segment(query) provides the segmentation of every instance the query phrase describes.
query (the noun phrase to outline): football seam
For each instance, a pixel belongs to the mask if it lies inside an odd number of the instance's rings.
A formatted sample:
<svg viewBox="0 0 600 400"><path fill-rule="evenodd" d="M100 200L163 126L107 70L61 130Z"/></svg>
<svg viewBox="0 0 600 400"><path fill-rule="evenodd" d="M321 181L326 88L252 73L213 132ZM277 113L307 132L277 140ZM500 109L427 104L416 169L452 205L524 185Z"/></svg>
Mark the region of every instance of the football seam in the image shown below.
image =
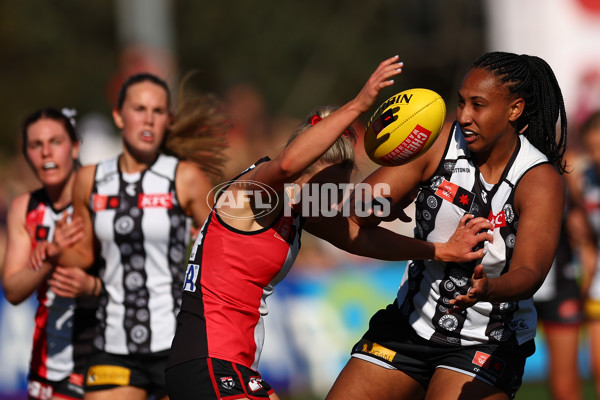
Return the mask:
<svg viewBox="0 0 600 400"><path fill-rule="evenodd" d="M440 98L435 98L429 103L428 103L419 109L408 118L406 119L394 128L390 133L390 135L398 129L402 127L402 126L413 118L415 117L421 112L430 106L434 103L439 101L440 100L444 100ZM445 121L445 111L443 120L440 125L440 129L442 128ZM376 137L379 138L379 135Z"/></svg>

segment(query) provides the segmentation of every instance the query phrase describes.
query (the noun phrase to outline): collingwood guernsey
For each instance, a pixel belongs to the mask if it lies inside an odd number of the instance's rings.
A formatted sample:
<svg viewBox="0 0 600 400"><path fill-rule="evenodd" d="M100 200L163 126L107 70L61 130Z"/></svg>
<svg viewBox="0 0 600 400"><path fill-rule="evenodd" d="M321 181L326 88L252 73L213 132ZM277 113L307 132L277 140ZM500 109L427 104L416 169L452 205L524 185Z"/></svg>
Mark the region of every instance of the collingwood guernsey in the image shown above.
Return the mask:
<svg viewBox="0 0 600 400"><path fill-rule="evenodd" d="M144 171L136 174L125 174L118 168L118 157L98 164L90 204L95 234L100 244L99 252L96 256L105 290L101 293L98 315L101 329L94 345L106 352L116 354L147 354L169 349L175 332L176 316L179 311L187 248L191 221L180 206L176 195L175 178L178 160L172 156L160 155L154 164Z"/></svg>
<svg viewBox="0 0 600 400"><path fill-rule="evenodd" d="M474 267L481 262L488 277L496 277L508 271L515 242L518 220L514 205L515 190L522 176L533 167L547 162L547 158L521 135L513 154L498 183L492 184L485 182L471 156L459 127L455 122L443 157L431 179L422 184L416 200L416 237L431 242L446 242L454 232L462 216L467 212L477 217L486 217L494 224L493 243L485 242L486 253L482 261L465 264L447 263L431 260L409 262L397 295L399 308L419 336L440 344L461 346L485 343L497 343L515 340L519 345L535 337L536 315L532 299L509 302L479 302L462 312L446 313L449 300L460 294L466 294Z"/></svg>

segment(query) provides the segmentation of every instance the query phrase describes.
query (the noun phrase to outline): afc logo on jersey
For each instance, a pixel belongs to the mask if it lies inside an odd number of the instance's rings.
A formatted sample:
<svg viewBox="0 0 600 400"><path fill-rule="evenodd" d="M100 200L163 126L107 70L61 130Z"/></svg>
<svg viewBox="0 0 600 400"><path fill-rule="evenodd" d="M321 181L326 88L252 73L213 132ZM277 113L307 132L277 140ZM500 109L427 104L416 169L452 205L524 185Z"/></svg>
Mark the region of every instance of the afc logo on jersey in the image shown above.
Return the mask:
<svg viewBox="0 0 600 400"><path fill-rule="evenodd" d="M159 194L140 194L138 197L138 208L142 209L145 208L165 208L169 209L173 208L173 193L161 193Z"/></svg>

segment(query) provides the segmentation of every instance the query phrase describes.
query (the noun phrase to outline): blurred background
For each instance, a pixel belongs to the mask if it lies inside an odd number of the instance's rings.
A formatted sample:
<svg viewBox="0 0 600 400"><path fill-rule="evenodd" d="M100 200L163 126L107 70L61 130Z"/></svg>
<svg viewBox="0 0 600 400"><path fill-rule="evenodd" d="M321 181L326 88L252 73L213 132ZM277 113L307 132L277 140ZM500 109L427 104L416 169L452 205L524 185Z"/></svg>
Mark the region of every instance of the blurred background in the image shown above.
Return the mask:
<svg viewBox="0 0 600 400"><path fill-rule="evenodd" d="M48 106L75 108L82 145L82 162L87 165L118 153L121 142L110 115L121 81L133 72L150 71L165 78L177 94L179 81L187 72L195 71L185 90L216 93L235 122L228 136L228 161L225 178L230 178L263 155L276 155L296 125L315 105L343 104L353 98L380 61L398 53L406 67L394 86L381 93L381 101L398 91L421 86L437 91L446 100L450 119L456 106L456 93L463 75L474 59L489 49L539 55L553 67L563 90L572 133L591 111L600 107L600 0L451 0L335 0L210 2L199 0L34 0L22 1L0 0L0 217L0 255L4 251L6 207L13 197L38 185L20 153L20 129L23 118L35 109ZM348 256L305 235L297 266L269 300L271 314L267 319L267 340L260 367L265 378L276 388L282 400L322 398L348 358L350 347L362 334L372 313L393 300L405 264L384 263ZM13 308L0 295L0 399L23 398L31 342L35 299ZM527 361L526 385L516 398L545 398L546 358L541 331L536 355ZM359 167L355 179L359 179L376 167L357 144ZM586 377L589 373L584 331L582 335L581 366ZM413 226L392 225L393 229L410 234ZM569 146L578 147L575 136Z"/></svg>

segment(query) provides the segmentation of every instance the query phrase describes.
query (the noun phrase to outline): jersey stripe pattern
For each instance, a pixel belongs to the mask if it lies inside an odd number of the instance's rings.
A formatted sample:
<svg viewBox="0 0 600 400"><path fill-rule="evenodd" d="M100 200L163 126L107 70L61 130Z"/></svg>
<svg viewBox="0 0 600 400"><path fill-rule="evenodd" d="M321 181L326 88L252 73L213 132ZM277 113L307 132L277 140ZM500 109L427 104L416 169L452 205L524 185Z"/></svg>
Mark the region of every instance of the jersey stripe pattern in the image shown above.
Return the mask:
<svg viewBox="0 0 600 400"><path fill-rule="evenodd" d="M415 237L432 242L446 242L455 231L462 216L468 212L477 217L486 217L494 224L493 243L485 243L486 254L481 261L464 264L447 263L431 260L408 262L397 297L400 309L420 336L442 345L457 346L514 341L521 344L535 337L536 315L532 299L510 302L479 302L465 311L447 314L449 300L460 294L466 294L474 267L481 262L488 276L495 277L507 272L514 247L518 221L514 205L515 188L523 175L533 167L547 162L547 158L520 134L516 148L498 183L494 185L485 182L469 152L461 130L455 122L442 160L431 178L422 185L416 200L416 220Z"/></svg>
<svg viewBox="0 0 600 400"><path fill-rule="evenodd" d="M300 248L301 218L297 215L286 216L282 213L272 224L258 231L244 232L227 225L220 217L217 210L213 209L192 248L184 285L182 310L178 317L179 324L173 344L169 365L174 365L194 359L209 357L234 362L256 370L264 340L264 329L263 318L268 312L266 300L273 291L275 285L283 279L290 269Z"/></svg>
<svg viewBox="0 0 600 400"><path fill-rule="evenodd" d="M97 167L90 203L95 235L100 243L100 253L97 257L99 271L105 290L101 293L98 314L100 333L96 336L95 345L101 350L115 354L147 354L169 349L175 330L176 316L180 309L185 257L189 240L191 221L180 206L176 195L175 180L178 159L161 154L149 168L137 174L126 174L119 170L117 158L100 163Z"/></svg>
<svg viewBox="0 0 600 400"><path fill-rule="evenodd" d="M72 338L74 321L75 305L74 299L57 296L44 281L37 292L38 307L36 311L32 355L30 366L31 371L46 379L54 381L65 379L72 371L74 367ZM32 251L42 240L51 241L54 234L56 222L63 218L63 212L67 212L71 216L73 209L71 205L62 210L54 210L43 188L31 193L28 205L25 225L32 242Z"/></svg>
<svg viewBox="0 0 600 400"><path fill-rule="evenodd" d="M591 227L600 245L600 175L596 167L592 165L585 170L583 177L583 187L582 191L583 195L583 204ZM600 301L600 273L596 272L593 276L589 291L589 297L596 301ZM600 254L599 252L597 265L600 265Z"/></svg>

